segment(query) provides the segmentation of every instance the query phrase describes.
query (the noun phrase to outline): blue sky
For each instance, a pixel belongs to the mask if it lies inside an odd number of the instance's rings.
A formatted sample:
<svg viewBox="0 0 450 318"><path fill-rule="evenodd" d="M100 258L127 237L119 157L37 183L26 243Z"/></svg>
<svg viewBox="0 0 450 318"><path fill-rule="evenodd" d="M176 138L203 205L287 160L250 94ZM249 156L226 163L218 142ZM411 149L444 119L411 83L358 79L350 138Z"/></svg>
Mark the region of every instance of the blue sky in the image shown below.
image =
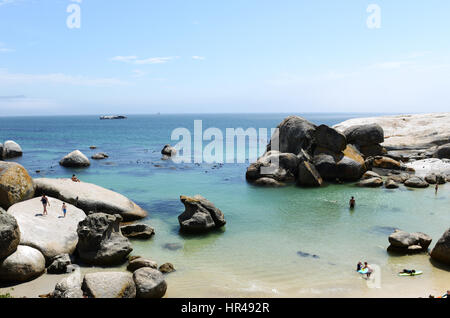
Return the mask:
<svg viewBox="0 0 450 318"><path fill-rule="evenodd" d="M450 0L415 1L345 0L132 0L122 1L80 0L81 28L72 30L66 26L67 7L74 2L67 0L0 0L0 115L139 113L270 112L415 112L448 111L450 99L450 18ZM381 29L367 28L367 7L373 3L381 9Z"/></svg>

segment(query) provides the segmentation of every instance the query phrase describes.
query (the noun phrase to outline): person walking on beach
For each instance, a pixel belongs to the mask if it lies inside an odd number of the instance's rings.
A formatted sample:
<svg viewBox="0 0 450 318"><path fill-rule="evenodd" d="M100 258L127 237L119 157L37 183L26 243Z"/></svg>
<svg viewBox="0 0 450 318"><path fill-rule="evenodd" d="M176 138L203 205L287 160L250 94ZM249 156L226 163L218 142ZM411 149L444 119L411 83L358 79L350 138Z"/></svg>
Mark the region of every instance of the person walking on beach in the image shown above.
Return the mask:
<svg viewBox="0 0 450 318"><path fill-rule="evenodd" d="M64 217L63 215L64 219L66 216L67 208L65 203L64 202L62 206L62 210Z"/></svg>
<svg viewBox="0 0 450 318"><path fill-rule="evenodd" d="M43 205L43 215L48 215L47 208L47 204L50 208L50 204L48 199L45 195L44 193L41 198L41 201Z"/></svg>
<svg viewBox="0 0 450 318"><path fill-rule="evenodd" d="M353 209L355 208L356 201L354 197L352 196L349 203L350 204L350 208Z"/></svg>

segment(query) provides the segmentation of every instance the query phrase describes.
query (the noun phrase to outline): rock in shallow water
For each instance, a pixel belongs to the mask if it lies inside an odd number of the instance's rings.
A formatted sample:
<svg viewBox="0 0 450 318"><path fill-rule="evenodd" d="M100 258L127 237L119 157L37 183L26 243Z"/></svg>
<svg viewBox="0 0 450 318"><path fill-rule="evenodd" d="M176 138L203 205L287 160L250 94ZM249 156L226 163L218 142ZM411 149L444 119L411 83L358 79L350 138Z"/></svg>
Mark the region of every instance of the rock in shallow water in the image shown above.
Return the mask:
<svg viewBox="0 0 450 318"><path fill-rule="evenodd" d="M432 241L432 238L426 234L418 232L414 233L409 233L401 230L397 230L389 236L389 241L391 245L388 248L389 251L401 252L406 253L421 252L427 250Z"/></svg>
<svg viewBox="0 0 450 318"><path fill-rule="evenodd" d="M412 177L405 181L404 185L408 187L415 188L425 188L429 187L429 185L426 181L419 177L415 176Z"/></svg>
<svg viewBox="0 0 450 318"><path fill-rule="evenodd" d="M323 184L323 180L319 173L315 167L312 163L305 161L304 161L299 164L298 171L298 179L297 181L299 185L309 187L319 187Z"/></svg>
<svg viewBox="0 0 450 318"><path fill-rule="evenodd" d="M92 159L97 160L103 160L109 158L109 156L105 153L96 153L98 154L93 154L95 155L91 156Z"/></svg>
<svg viewBox="0 0 450 318"><path fill-rule="evenodd" d="M17 283L29 281L42 275L45 270L45 259L40 251L31 247L19 245L16 251L5 259L0 262L0 281L5 282L12 282Z"/></svg>
<svg viewBox="0 0 450 318"><path fill-rule="evenodd" d="M121 264L125 262L127 256L132 252L132 246L128 239L121 234L120 229L120 223L122 219L120 215L111 215L103 213L95 213L90 215L83 221L79 223L77 231L79 239L77 249L80 259L87 264L103 266L108 266Z"/></svg>
<svg viewBox="0 0 450 318"><path fill-rule="evenodd" d="M0 160L1 158L5 159L9 159L19 157L23 155L23 152L20 146L20 145L13 141L9 140L10 141L5 141L1 148L2 152L0 155Z"/></svg>
<svg viewBox="0 0 450 318"><path fill-rule="evenodd" d="M159 268L158 267L157 263L149 259L138 257L138 258L131 260L130 260L128 265L127 268L128 271L133 272L141 268L148 267L155 269Z"/></svg>
<svg viewBox="0 0 450 318"><path fill-rule="evenodd" d="M151 227L145 224L130 224L132 225L127 225L121 226L121 231L124 236L133 239L150 239L155 233L154 229Z"/></svg>
<svg viewBox="0 0 450 318"><path fill-rule="evenodd" d="M55 256L62 254L72 254L75 250L77 245L78 239L77 231L78 223L86 218L85 212L67 203L67 213L64 219L61 209L63 202L54 198L48 197L50 205L47 207L48 215L42 216L43 207L39 197L13 205L7 212L15 217L21 231L21 245L26 245L40 250L45 257L47 261L51 261Z"/></svg>
<svg viewBox="0 0 450 318"><path fill-rule="evenodd" d="M83 291L88 297L95 298L136 298L136 287L131 274L124 272L99 272L97 273L89 273L85 275L82 286Z"/></svg>
<svg viewBox="0 0 450 318"><path fill-rule="evenodd" d="M7 209L14 204L26 200L31 199L34 195L34 184L32 179L25 168L19 164L11 162L4 162L0 161L0 207Z"/></svg>
<svg viewBox="0 0 450 318"><path fill-rule="evenodd" d="M10 214L0 208L0 260L5 258L15 252L20 242L20 232L18 224L15 218Z"/></svg>
<svg viewBox="0 0 450 318"><path fill-rule="evenodd" d="M383 181L382 179L377 177L373 177L373 178L362 180L358 183L358 186L363 187L371 187L375 188L376 187L380 187L383 185Z"/></svg>
<svg viewBox="0 0 450 318"><path fill-rule="evenodd" d="M131 221L147 217L147 212L126 197L118 193L101 187L94 184L82 182L74 182L70 179L59 179L39 178L34 180L36 187L36 194L40 195L44 193L79 207L87 213L91 211L112 214L119 214L123 217L125 221Z"/></svg>
<svg viewBox="0 0 450 318"><path fill-rule="evenodd" d="M209 231L213 229L223 227L226 223L224 216L224 214L209 201L200 195L193 196L195 197L180 196L181 202L185 205L185 210L178 218L181 230L188 232L196 233Z"/></svg>
<svg viewBox="0 0 450 318"><path fill-rule="evenodd" d="M90 162L88 158L80 151L79 150L75 150L64 157L60 160L59 164L62 166L72 168L82 168L90 166Z"/></svg>
<svg viewBox="0 0 450 318"><path fill-rule="evenodd" d="M163 274L167 274L175 271L175 269L173 265L174 264L168 263L166 263L164 264L159 267L159 271L163 273Z"/></svg>

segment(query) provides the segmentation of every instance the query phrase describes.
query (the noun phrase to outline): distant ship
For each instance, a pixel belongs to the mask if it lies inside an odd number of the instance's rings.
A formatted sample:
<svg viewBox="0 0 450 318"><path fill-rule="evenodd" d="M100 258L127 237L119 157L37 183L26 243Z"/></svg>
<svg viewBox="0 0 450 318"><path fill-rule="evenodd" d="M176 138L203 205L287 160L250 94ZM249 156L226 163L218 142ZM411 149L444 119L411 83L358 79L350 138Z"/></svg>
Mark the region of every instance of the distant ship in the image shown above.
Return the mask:
<svg viewBox="0 0 450 318"><path fill-rule="evenodd" d="M119 115L121 116L100 116L100 120L106 120L121 119L127 119L127 117L125 116Z"/></svg>

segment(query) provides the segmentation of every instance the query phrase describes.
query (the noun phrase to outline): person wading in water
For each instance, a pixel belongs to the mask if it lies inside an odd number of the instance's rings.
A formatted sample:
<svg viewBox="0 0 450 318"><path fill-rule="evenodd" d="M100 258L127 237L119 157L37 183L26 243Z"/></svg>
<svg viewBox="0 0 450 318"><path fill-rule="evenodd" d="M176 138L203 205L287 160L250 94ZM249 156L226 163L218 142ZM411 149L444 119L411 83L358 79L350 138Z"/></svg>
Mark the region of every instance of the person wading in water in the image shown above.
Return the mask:
<svg viewBox="0 0 450 318"><path fill-rule="evenodd" d="M354 197L352 196L349 203L350 204L350 208L353 209L355 208L356 201Z"/></svg>

